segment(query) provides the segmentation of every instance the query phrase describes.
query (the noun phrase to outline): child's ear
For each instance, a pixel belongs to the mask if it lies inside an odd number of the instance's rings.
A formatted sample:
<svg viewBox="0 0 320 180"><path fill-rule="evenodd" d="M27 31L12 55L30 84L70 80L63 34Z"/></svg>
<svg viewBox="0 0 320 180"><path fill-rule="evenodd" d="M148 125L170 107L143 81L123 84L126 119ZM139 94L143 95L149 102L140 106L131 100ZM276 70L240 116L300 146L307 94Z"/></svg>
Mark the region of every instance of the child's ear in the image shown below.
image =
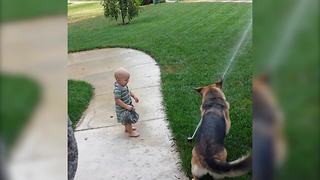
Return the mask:
<svg viewBox="0 0 320 180"><path fill-rule="evenodd" d="M201 93L201 92L203 88L204 87L200 87L193 89L199 93Z"/></svg>
<svg viewBox="0 0 320 180"><path fill-rule="evenodd" d="M220 88L221 89L222 89L223 81L222 80L220 81L216 83L215 82L216 87Z"/></svg>

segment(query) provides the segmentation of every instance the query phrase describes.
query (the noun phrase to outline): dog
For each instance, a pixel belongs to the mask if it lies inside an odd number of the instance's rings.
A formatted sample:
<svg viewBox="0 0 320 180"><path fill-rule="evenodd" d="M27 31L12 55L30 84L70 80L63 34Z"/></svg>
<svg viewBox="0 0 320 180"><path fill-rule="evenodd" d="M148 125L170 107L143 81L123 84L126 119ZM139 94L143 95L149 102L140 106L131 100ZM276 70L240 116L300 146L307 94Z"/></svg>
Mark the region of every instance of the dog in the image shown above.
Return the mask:
<svg viewBox="0 0 320 180"><path fill-rule="evenodd" d="M254 158L253 159L253 170L252 168L253 175L252 180L264 180L275 179L275 170L282 166L286 158L287 146L287 141L285 137L284 128L285 119L284 114L278 102L276 97L273 92L271 84L271 78L269 74L263 74L253 78L253 87L252 91L253 103L253 143L252 145L253 149L252 153Z"/></svg>
<svg viewBox="0 0 320 180"><path fill-rule="evenodd" d="M192 151L192 158L191 162L193 179L196 180L208 174L217 179L222 179L226 177L234 177L244 175L251 169L251 154L231 162L227 162L227 151L224 145L224 139L231 126L231 123L229 115L229 104L226 100L226 98L222 90L222 81L203 87L194 89L202 95L202 104L200 108L202 120L202 122L195 137L195 145Z"/></svg>

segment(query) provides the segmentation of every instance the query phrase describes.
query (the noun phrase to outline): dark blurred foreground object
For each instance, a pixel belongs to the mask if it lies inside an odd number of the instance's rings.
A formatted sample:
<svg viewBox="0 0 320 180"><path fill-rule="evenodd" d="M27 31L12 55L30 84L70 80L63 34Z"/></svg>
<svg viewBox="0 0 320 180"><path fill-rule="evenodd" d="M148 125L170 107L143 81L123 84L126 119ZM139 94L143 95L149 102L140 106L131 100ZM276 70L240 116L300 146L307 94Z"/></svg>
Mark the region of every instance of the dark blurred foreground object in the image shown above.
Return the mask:
<svg viewBox="0 0 320 180"><path fill-rule="evenodd" d="M78 150L76 141L74 135L72 124L72 123L69 118L68 121L68 180L73 180L77 169L78 161Z"/></svg>
<svg viewBox="0 0 320 180"><path fill-rule="evenodd" d="M274 169L282 163L286 153L286 142L283 135L283 117L282 113L280 109L269 85L267 76L261 76L254 79L253 84L253 180L269 180L274 179Z"/></svg>
<svg viewBox="0 0 320 180"><path fill-rule="evenodd" d="M320 165L319 122L319 91L319 76L319 17L319 0L274 0L272 1L260 1L254 4L254 29L253 33L254 45L254 58L257 62L256 74L260 74L267 71L271 80L269 84L278 100L285 115L285 130L287 149L286 159L280 169L274 167L276 171L274 173L275 179L320 179L319 169ZM272 129L272 125L265 123L260 127L271 126L270 128L262 128L266 131L259 135L268 138L268 133L271 134L268 129ZM271 138L264 140L269 143L273 143ZM267 117L271 114L262 111ZM260 143L262 141L255 141Z"/></svg>
<svg viewBox="0 0 320 180"><path fill-rule="evenodd" d="M5 163L4 152L5 154L4 149L4 143L0 135L0 180L4 180L8 178L5 177L7 177L5 169Z"/></svg>

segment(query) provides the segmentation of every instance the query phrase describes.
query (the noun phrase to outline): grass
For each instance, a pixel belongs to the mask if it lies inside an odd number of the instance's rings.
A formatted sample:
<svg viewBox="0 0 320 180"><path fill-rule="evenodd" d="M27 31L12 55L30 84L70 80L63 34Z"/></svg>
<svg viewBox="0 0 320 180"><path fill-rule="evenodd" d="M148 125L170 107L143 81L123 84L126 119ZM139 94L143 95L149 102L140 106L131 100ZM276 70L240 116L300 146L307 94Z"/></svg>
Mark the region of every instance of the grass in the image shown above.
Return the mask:
<svg viewBox="0 0 320 180"><path fill-rule="evenodd" d="M199 108L201 101L199 96L192 88L209 84L219 79L225 68L235 46L251 17L251 4L243 3L165 3L156 5L144 6L139 16L129 25L120 26L118 22L105 18L102 11L95 9L100 15L96 17L75 22L69 22L68 31L69 52L73 52L108 47L128 47L144 51L152 56L160 66L161 71L162 91L164 98L164 104L167 116L181 159L182 168L187 175L191 176L190 165L192 144L186 143L186 137L192 133L200 118ZM226 139L225 144L228 150L228 161L233 160L251 150L252 109L251 92L251 77L254 65L252 59L251 38L248 38L227 75L224 87L225 94L231 106L230 113L232 124L230 132ZM83 5L78 11L90 11L90 6ZM251 175L247 175L238 179L249 179ZM68 16L71 20L76 17Z"/></svg>
<svg viewBox="0 0 320 180"><path fill-rule="evenodd" d="M22 75L11 75L2 73L0 76L0 80L1 84L0 89L1 101L0 112L0 118L2 121L0 128L0 136L9 149L15 143L19 136L21 132L27 123L35 109L39 100L41 92L40 86L32 79Z"/></svg>
<svg viewBox="0 0 320 180"><path fill-rule="evenodd" d="M68 22L72 22L71 23L86 19L92 18L102 14L101 13L103 12L103 8L99 3L95 2L90 3L76 4L72 4L68 6Z"/></svg>
<svg viewBox="0 0 320 180"><path fill-rule="evenodd" d="M65 1L53 0L45 0L47 1L39 0L30 0L26 1L14 0L5 0L1 1L1 9L0 13L1 21L2 22L17 20L27 19L35 17L51 15L64 14L66 11L66 6L67 2Z"/></svg>
<svg viewBox="0 0 320 180"><path fill-rule="evenodd" d="M93 93L93 89L92 85L86 82L82 81L72 80L68 80L68 113L69 117L73 124L74 129L75 128L83 113L87 108L92 97Z"/></svg>

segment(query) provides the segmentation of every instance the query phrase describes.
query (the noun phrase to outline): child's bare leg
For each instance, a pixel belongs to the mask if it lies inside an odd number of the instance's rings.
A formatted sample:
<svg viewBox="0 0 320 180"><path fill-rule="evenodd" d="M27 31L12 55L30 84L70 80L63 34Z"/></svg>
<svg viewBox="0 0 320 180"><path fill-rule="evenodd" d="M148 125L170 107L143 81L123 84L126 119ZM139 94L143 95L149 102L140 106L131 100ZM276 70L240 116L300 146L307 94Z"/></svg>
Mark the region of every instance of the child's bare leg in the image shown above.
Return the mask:
<svg viewBox="0 0 320 180"><path fill-rule="evenodd" d="M127 124L128 125L125 125L127 133L128 131L129 137L138 137L139 135L140 134L132 129L132 124Z"/></svg>
<svg viewBox="0 0 320 180"><path fill-rule="evenodd" d="M132 129L134 132L137 128L133 126L132 125ZM126 126L125 128L125 132L128 132Z"/></svg>

